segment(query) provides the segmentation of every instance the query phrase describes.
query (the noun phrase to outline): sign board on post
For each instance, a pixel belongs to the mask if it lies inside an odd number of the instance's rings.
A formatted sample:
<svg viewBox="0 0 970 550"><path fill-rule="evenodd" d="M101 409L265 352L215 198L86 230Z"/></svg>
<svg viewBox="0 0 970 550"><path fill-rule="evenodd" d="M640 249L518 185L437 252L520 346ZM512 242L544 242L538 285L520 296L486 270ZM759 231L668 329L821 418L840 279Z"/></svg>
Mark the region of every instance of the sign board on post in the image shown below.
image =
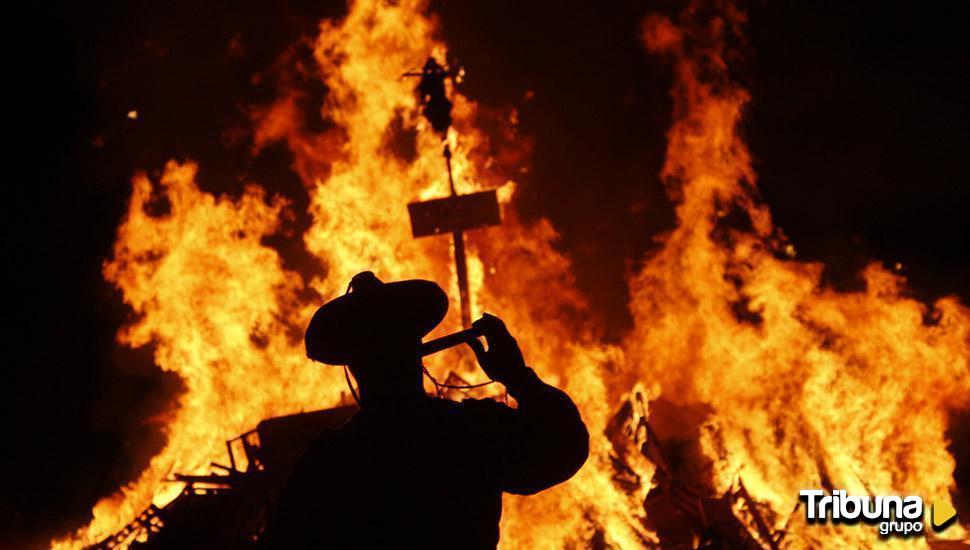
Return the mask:
<svg viewBox="0 0 970 550"><path fill-rule="evenodd" d="M485 191L419 202L409 203L408 208L411 221L412 231L414 238L457 232L501 223L499 206L495 190Z"/></svg>
<svg viewBox="0 0 970 550"><path fill-rule="evenodd" d="M470 299L463 235L463 231L484 226L501 224L500 214L496 191L492 190L462 195L456 195L451 177L450 152L446 146L445 155L448 165L452 196L445 198L407 204L414 238L450 233L453 237L458 284L461 304L462 326L467 329L471 326Z"/></svg>

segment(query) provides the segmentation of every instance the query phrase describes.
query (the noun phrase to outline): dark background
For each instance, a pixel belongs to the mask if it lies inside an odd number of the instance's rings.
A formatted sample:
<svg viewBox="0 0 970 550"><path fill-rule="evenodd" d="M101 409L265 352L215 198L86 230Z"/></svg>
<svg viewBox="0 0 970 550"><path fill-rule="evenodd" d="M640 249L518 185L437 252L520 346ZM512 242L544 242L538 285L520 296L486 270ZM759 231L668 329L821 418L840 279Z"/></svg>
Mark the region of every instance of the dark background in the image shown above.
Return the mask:
<svg viewBox="0 0 970 550"><path fill-rule="evenodd" d="M300 36L315 35L317 20L343 12L340 2L246 1L223 5L178 0L165 3L134 1L50 7L11 22L31 35L10 50L7 87L16 97L7 103L12 149L7 161L9 289L14 308L6 315L12 349L3 404L13 452L3 454L4 483L0 497L0 542L47 535L83 524L93 503L135 475L163 440L146 419L166 408L180 381L153 368L150 350L126 351L113 344L114 333L130 316L99 274L128 198L130 177L138 168L157 173L168 158L199 160L203 188L236 193L244 176L290 196L298 212L306 201L284 150L275 146L254 159L249 155L243 106L271 99L273 86L251 84L252 73L266 70ZM755 98L743 125L754 155L763 197L804 258L826 262L826 282L845 289L859 285L855 272L870 259L902 264L921 300L953 292L970 302L970 173L967 92L970 76L969 17L947 1L894 5L890 3L769 2L750 5L751 61L741 72ZM658 179L669 121L667 66L645 55L638 38L641 19L649 8L670 12L672 4L561 2L547 4L492 0L476 2L435 1L451 51L469 71L463 92L485 105L517 105L525 134L535 137L534 172L523 180L523 214L548 216L562 233L561 247L573 259L579 283L604 321L607 338L619 338L628 325L624 278L674 218ZM138 109L138 121L125 119L129 109Z"/></svg>

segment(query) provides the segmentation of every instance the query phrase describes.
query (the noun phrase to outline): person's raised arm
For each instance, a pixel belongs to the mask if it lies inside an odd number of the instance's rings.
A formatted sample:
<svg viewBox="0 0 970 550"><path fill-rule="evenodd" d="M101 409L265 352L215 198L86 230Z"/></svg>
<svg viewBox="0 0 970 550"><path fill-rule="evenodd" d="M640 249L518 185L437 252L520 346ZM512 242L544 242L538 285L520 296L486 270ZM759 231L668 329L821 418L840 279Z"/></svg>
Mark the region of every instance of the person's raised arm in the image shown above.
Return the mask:
<svg viewBox="0 0 970 550"><path fill-rule="evenodd" d="M502 418L492 439L497 445L494 467L502 490L518 494L532 494L567 480L578 471L588 456L588 432L574 403L564 392L543 382L531 368L527 367L517 343L500 319L487 313L472 325L483 334L488 345L487 351L478 340L469 343L485 373L492 379L505 385L509 394L519 403L516 410L504 408L497 416Z"/></svg>

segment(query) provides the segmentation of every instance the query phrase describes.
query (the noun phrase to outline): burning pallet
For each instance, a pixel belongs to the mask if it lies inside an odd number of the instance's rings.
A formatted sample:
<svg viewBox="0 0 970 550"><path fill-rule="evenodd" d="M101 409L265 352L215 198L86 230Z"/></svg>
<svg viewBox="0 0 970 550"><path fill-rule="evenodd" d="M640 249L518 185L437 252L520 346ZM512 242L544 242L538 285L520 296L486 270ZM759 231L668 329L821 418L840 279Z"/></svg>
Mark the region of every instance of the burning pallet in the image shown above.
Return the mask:
<svg viewBox="0 0 970 550"><path fill-rule="evenodd" d="M766 508L748 493L740 476L730 490L719 494L707 483L707 468L703 465L692 470L681 466L689 453L683 450L682 442L660 438L649 419L646 396L634 391L630 398L624 402L607 427L606 433L616 451L612 461L616 472L613 481L633 491L645 482L629 465L631 453L638 453L656 466L649 491L643 503L645 528L656 535L656 541L645 541L645 545L663 548L726 548L779 550L786 534L785 530L773 531L764 517ZM697 463L693 458L687 461Z"/></svg>
<svg viewBox="0 0 970 550"><path fill-rule="evenodd" d="M226 442L229 465L212 463L210 475L175 474L171 481L186 484L179 496L163 507L152 505L121 530L94 545L93 549L129 548L183 548L188 547L233 548L251 547L260 540L289 471L307 445L321 432L339 427L356 413L357 406L342 406L336 408L269 419L260 422L255 429Z"/></svg>

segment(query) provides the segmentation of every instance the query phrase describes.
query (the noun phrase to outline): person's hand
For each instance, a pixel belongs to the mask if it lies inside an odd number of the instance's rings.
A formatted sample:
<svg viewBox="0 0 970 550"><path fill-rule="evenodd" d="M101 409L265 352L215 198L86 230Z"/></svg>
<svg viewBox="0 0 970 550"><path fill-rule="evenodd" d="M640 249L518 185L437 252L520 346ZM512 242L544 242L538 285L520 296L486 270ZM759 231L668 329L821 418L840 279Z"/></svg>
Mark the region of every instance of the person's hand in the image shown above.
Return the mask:
<svg viewBox="0 0 970 550"><path fill-rule="evenodd" d="M502 320L485 312L480 319L474 322L472 326L484 336L488 345L487 352L479 340L475 339L468 342L482 368L491 379L507 384L526 371L525 361L514 337L510 334Z"/></svg>

